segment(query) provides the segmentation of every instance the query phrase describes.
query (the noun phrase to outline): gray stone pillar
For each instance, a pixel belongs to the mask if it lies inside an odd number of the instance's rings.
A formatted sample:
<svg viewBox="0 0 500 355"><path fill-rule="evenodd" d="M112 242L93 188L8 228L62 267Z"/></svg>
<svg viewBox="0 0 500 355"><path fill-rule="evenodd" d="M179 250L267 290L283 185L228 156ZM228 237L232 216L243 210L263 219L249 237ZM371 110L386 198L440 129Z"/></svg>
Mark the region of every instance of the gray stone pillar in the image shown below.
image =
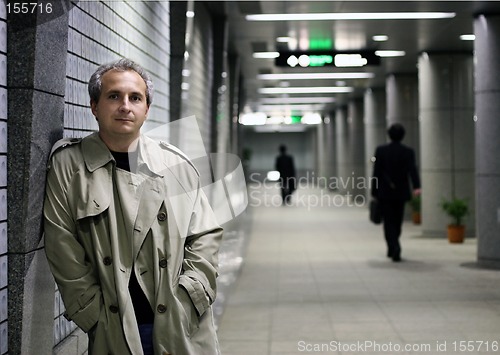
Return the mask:
<svg viewBox="0 0 500 355"><path fill-rule="evenodd" d="M325 133L324 126L323 128L324 123L315 126L315 139L316 144L315 147L315 155L316 159L315 166L315 176L320 179L316 180L321 183L325 176L326 176L325 171L326 166L325 165ZM323 185L318 187L324 187Z"/></svg>
<svg viewBox="0 0 500 355"><path fill-rule="evenodd" d="M325 172L325 176L328 182L327 187L331 190L334 186L330 186L330 181L337 175L336 162L337 157L336 154L336 141L335 122L335 118L333 113L329 113L324 119L323 125L325 141L325 154L324 158Z"/></svg>
<svg viewBox="0 0 500 355"><path fill-rule="evenodd" d="M367 183L369 183L373 173L373 157L377 146L383 144L387 141L386 128L386 93L384 88L373 89L371 88L366 90L364 96L364 114L365 136L365 170ZM371 192L367 189L366 194L367 199L371 197Z"/></svg>
<svg viewBox="0 0 500 355"><path fill-rule="evenodd" d="M500 161L498 157L500 153L500 122L499 118L500 108L500 51L500 15L489 16L480 14L474 21L474 32L476 36L475 45L475 68L476 82L475 86L476 128L475 144L476 170L476 223L478 243L478 263L500 267Z"/></svg>
<svg viewBox="0 0 500 355"><path fill-rule="evenodd" d="M343 106L337 108L335 112L336 150L336 167L337 175L336 177L338 182L339 183L335 184L340 193L347 193L347 188L344 188L343 183L347 179L350 174L348 171L348 164L349 160L348 151L348 138L347 115L347 107Z"/></svg>
<svg viewBox="0 0 500 355"><path fill-rule="evenodd" d="M417 165L420 166L419 137L418 108L418 76L415 74L390 74L386 80L387 114L387 127L394 123L400 123L405 127L406 133L404 140L404 144L408 145L415 150Z"/></svg>
<svg viewBox="0 0 500 355"><path fill-rule="evenodd" d="M181 118L182 106L182 90L184 62L184 54L186 50L186 31L187 21L186 12L188 9L188 5L187 1L179 1L170 1L170 26L176 30L170 32L170 79L169 84L170 94L169 98L170 112L170 121L174 121ZM176 139L175 135L172 139ZM173 140L172 143L177 144Z"/></svg>
<svg viewBox="0 0 500 355"><path fill-rule="evenodd" d="M212 108L211 118L212 122L211 129L211 152L226 152L229 144L230 118L230 112L228 90L229 81L227 77L228 73L228 25L227 18L223 15L212 15L213 33L213 79L211 96L212 100Z"/></svg>
<svg viewBox="0 0 500 355"><path fill-rule="evenodd" d="M472 54L453 53L443 54L423 53L419 59L419 78L422 178L422 231L425 236L444 236L450 219L441 209L440 204L443 198L448 199L454 197L468 199L472 210L474 209L474 128L473 61ZM468 237L472 236L474 232L473 214L466 219Z"/></svg>
<svg viewBox="0 0 500 355"><path fill-rule="evenodd" d="M348 167L347 171L349 178L348 191L354 196L360 195L365 196L365 191L362 186L358 183L362 182L365 176L365 156L364 125L363 121L364 111L363 99L354 99L349 102L348 107Z"/></svg>
<svg viewBox="0 0 500 355"><path fill-rule="evenodd" d="M42 208L45 188L46 163L52 145L63 134L63 124L68 27L68 8L56 8L56 3L52 1L54 18L48 19L36 14L8 15L7 35L8 55L7 83L9 92L8 99L8 185L7 189L8 199L8 296L9 310L8 318L9 354L51 354L53 346L55 284L49 270L43 250L42 231ZM62 2L58 6L69 4Z"/></svg>

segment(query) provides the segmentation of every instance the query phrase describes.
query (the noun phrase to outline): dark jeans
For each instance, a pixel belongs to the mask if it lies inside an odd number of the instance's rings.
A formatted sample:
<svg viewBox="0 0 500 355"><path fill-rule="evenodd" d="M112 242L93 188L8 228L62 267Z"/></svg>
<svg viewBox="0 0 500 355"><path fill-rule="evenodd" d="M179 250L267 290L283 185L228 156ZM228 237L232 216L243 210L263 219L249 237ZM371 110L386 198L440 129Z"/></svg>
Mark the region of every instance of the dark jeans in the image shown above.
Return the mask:
<svg viewBox="0 0 500 355"><path fill-rule="evenodd" d="M401 253L401 247L399 241L401 233L404 214L405 200L380 200L380 202L383 218L383 228L388 250L388 256L394 258L399 258Z"/></svg>
<svg viewBox="0 0 500 355"><path fill-rule="evenodd" d="M154 355L153 344L153 324L140 324L139 327L139 331L144 355Z"/></svg>

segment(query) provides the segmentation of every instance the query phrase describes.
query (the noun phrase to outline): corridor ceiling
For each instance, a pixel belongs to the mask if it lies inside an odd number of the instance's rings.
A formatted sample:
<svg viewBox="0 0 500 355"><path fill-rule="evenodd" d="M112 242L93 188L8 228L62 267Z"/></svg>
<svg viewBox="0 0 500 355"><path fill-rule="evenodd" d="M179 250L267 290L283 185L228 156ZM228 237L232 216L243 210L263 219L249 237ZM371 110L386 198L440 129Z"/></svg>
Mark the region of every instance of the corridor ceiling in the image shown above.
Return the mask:
<svg viewBox="0 0 500 355"><path fill-rule="evenodd" d="M500 1L226 1L225 8L229 22L229 39L230 51L238 53L241 60L240 64L244 75L244 84L247 100L247 108L257 112L263 105L275 104L286 97L293 97L298 104L301 97L308 96L307 103L316 97L329 98L336 101L328 103L317 103L321 111L332 109L337 105L343 104L353 97L362 97L366 88L383 87L387 76L393 73L417 73L418 57L425 52L473 52L474 44L473 40L461 40L460 35L472 35L475 15L483 13L500 13ZM377 50L404 51L405 56L389 57L380 57L380 65L368 65L359 68L355 67L342 68L333 66L315 67L277 67L274 59L254 58L254 52L272 52L289 49L308 50L317 46L339 52L373 51ZM247 15L264 14L298 14L300 19L312 14L323 13L336 14L348 14L401 13L436 12L454 13L453 17L437 19L401 19L295 20L285 20L283 15L279 21L250 21ZM353 91L349 93L309 94L267 94L259 93L263 88L310 87L352 87ZM258 79L259 74L285 74L283 73L299 74L320 74L318 79L300 80L266 80ZM354 73L371 73L374 77L361 79L324 79L325 73ZM374 36L388 36L386 41L375 41Z"/></svg>

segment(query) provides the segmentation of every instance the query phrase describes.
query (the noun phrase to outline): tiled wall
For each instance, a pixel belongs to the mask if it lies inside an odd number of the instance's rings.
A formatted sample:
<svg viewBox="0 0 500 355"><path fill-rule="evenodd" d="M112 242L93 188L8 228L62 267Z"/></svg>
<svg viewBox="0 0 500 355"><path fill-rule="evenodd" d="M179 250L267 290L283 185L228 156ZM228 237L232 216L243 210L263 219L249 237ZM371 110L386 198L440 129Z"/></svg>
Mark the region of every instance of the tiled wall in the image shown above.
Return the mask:
<svg viewBox="0 0 500 355"><path fill-rule="evenodd" d="M87 82L91 75L99 65L123 57L127 57L139 63L151 74L155 89L153 104L144 127L147 130L168 121L169 112L168 101L169 55L169 7L167 1L156 2L92 1L79 1L70 12L69 25L65 109L65 137L82 137L97 129L97 124L89 108L89 99L87 91Z"/></svg>
<svg viewBox="0 0 500 355"><path fill-rule="evenodd" d="M99 65L123 57L128 57L143 66L152 77L155 90L153 102L143 130L148 130L169 121L169 64L170 44L169 5L168 1L153 2L147 1L107 1L103 2L93 1L78 1L69 13L68 47L64 121L64 137L83 137L98 129L97 125L89 107L87 84L91 75ZM63 340L76 326L63 318L64 306L56 289L54 313L55 345Z"/></svg>
<svg viewBox="0 0 500 355"><path fill-rule="evenodd" d="M7 71L7 35L6 10L4 0L0 0L0 354L6 354L8 349L7 332L7 319L8 315L7 306L7 203L6 199L7 191L7 116L7 77L6 79Z"/></svg>

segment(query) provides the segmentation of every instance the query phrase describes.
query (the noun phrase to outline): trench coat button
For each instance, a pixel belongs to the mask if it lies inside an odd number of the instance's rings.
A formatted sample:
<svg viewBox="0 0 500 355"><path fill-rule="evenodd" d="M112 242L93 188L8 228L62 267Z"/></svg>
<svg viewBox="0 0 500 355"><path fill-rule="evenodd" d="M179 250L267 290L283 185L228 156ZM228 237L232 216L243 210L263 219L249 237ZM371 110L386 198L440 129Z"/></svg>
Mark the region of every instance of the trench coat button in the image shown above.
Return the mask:
<svg viewBox="0 0 500 355"><path fill-rule="evenodd" d="M167 309L165 305L161 304L160 303L157 307L157 311L160 313L165 313Z"/></svg>
<svg viewBox="0 0 500 355"><path fill-rule="evenodd" d="M112 264L112 258L108 256L107 256L103 258L103 261L104 265L108 266Z"/></svg>
<svg viewBox="0 0 500 355"><path fill-rule="evenodd" d="M112 313L118 313L119 309L116 305L111 305L110 304L109 309Z"/></svg>
<svg viewBox="0 0 500 355"><path fill-rule="evenodd" d="M157 216L158 220L161 221L165 221L167 218L167 214L164 212L160 212Z"/></svg>
<svg viewBox="0 0 500 355"><path fill-rule="evenodd" d="M162 258L159 262L160 269L161 268L166 268L167 266L167 260L164 258Z"/></svg>

